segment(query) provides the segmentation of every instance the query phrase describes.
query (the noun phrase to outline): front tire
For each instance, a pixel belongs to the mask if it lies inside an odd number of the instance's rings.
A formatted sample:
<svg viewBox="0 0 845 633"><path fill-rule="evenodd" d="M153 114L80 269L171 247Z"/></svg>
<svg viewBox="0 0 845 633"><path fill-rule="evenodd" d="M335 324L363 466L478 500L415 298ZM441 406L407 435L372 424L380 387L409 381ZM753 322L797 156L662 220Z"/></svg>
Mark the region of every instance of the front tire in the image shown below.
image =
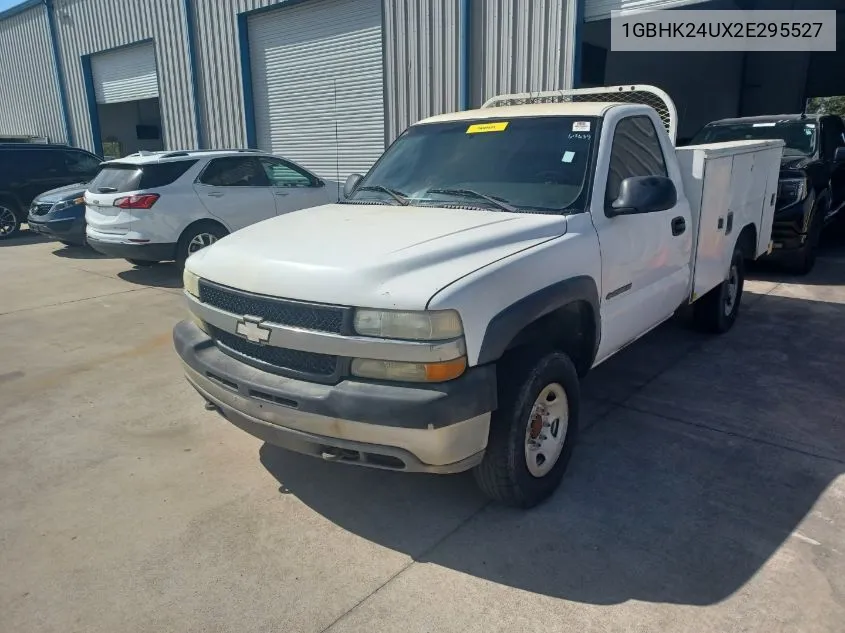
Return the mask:
<svg viewBox="0 0 845 633"><path fill-rule="evenodd" d="M694 319L698 328L707 332L719 334L727 332L733 325L739 313L744 283L744 257L741 249L737 248L734 251L727 279L700 299L694 305Z"/></svg>
<svg viewBox="0 0 845 633"><path fill-rule="evenodd" d="M477 483L485 495L502 504L523 508L533 507L547 498L557 489L565 472L577 437L580 394L577 372L569 356L561 352L552 352L544 355L521 353L503 362L499 377L499 406L492 414L488 443L483 461L473 471Z"/></svg>

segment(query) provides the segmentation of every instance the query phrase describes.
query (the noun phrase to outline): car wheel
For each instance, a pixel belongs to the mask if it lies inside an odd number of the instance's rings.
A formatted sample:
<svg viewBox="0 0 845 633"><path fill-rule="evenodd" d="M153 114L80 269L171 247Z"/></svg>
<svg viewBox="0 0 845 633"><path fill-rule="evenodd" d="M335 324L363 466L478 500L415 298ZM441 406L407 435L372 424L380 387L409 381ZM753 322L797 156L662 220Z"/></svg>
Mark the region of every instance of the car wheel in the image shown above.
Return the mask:
<svg viewBox="0 0 845 633"><path fill-rule="evenodd" d="M482 491L490 498L505 505L527 508L534 506L547 498L557 489L566 470L577 435L580 394L577 372L569 356L561 352L552 352L544 355L523 353L506 361L501 368L499 402L497 410L492 413L488 443L483 460L474 470L475 479Z"/></svg>
<svg viewBox="0 0 845 633"><path fill-rule="evenodd" d="M817 222L810 235L804 245L795 255L793 260L789 266L789 271L794 274L799 275L807 275L812 271L815 265L818 247L821 235L821 223Z"/></svg>
<svg viewBox="0 0 845 633"><path fill-rule="evenodd" d="M19 232L21 223L16 212L16 205L8 201L0 200L0 239L6 239L11 237Z"/></svg>
<svg viewBox="0 0 845 633"><path fill-rule="evenodd" d="M127 258L126 261L137 267L149 267L159 263L158 261L146 260L142 260Z"/></svg>
<svg viewBox="0 0 845 633"><path fill-rule="evenodd" d="M694 320L699 329L707 332L720 334L728 331L733 325L738 315L744 286L744 258L741 250L737 247L734 251L727 279L718 286L694 303Z"/></svg>
<svg viewBox="0 0 845 633"><path fill-rule="evenodd" d="M202 222L191 227L181 236L177 248L177 264L183 266L188 257L194 253L214 243L229 234L227 230L221 226L217 224L209 222Z"/></svg>

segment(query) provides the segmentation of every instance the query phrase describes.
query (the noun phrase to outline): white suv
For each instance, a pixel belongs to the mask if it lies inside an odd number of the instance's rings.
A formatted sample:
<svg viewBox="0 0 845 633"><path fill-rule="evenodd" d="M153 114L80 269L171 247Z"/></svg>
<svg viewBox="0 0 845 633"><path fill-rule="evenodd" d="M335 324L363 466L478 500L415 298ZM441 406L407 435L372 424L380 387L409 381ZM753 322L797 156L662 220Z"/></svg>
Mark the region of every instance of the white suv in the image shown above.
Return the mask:
<svg viewBox="0 0 845 633"><path fill-rule="evenodd" d="M256 150L200 151L142 152L104 163L85 194L87 239L91 247L104 254L124 258L136 265L148 265L156 262L172 260L182 264L190 254L241 228L277 215L338 201L337 182L323 180L308 170L288 160Z"/></svg>

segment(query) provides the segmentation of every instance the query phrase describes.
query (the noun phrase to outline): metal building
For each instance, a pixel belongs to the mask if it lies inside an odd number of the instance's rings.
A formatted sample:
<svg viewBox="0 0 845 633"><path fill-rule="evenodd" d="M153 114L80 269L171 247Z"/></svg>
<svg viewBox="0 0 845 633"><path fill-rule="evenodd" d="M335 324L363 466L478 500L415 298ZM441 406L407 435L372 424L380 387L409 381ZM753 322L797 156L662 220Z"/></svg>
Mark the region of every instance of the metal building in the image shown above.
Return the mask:
<svg viewBox="0 0 845 633"><path fill-rule="evenodd" d="M328 176L367 169L387 144L411 123L430 115L471 107L496 93L571 87L574 80L577 0L28 0L0 16L0 136L40 137L79 146L109 157L140 150L237 147L256 147L282 153Z"/></svg>

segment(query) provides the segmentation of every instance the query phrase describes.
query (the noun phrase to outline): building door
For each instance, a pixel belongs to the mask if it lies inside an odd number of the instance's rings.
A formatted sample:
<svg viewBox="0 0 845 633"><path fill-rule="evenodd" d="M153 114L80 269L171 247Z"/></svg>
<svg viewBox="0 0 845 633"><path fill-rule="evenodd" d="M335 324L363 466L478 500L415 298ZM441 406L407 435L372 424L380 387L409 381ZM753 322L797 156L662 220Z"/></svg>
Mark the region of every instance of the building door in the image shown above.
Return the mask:
<svg viewBox="0 0 845 633"><path fill-rule="evenodd" d="M351 173L367 171L383 151L385 135L381 6L380 0L313 0L309 2L251 16L248 25L257 141L258 147L293 160L323 178L334 180L338 174L341 180Z"/></svg>

